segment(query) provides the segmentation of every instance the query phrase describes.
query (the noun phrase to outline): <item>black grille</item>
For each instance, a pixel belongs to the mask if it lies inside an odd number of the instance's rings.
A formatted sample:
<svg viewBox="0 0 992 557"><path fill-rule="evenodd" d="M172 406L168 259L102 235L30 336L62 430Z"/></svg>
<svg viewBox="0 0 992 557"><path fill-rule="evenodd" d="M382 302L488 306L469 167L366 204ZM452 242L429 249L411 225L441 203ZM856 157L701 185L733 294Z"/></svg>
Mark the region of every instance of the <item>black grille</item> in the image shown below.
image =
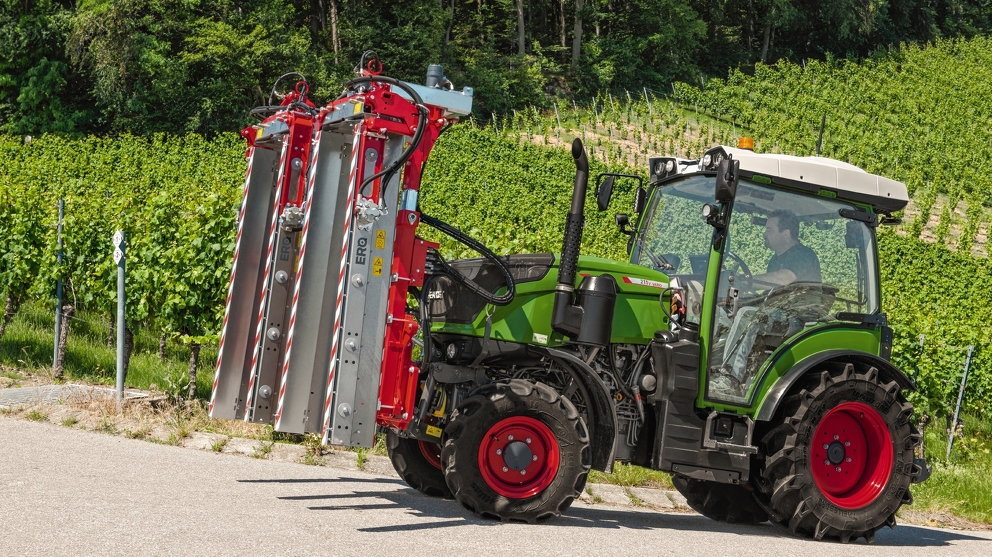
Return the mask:
<svg viewBox="0 0 992 557"><path fill-rule="evenodd" d="M472 323L484 307L486 302L449 276L443 275L435 279L428 294L429 311L434 321L465 324ZM502 274L495 264L484 258L474 258L448 262L451 267L486 290L495 294L501 288L507 286ZM506 263L515 282L522 283L540 280L546 276L554 261L553 253L527 254L505 256L500 259Z"/></svg>

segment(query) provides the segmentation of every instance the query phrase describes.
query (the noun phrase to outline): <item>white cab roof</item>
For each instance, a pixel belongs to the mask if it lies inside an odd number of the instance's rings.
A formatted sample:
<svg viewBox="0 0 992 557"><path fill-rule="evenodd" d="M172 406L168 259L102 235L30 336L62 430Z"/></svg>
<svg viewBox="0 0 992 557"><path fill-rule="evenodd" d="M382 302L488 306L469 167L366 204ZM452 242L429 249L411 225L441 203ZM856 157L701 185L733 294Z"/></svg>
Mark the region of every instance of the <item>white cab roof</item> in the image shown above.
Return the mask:
<svg viewBox="0 0 992 557"><path fill-rule="evenodd" d="M850 193L852 198L868 200L878 210L888 212L902 209L908 202L907 188L903 183L870 173L848 163L823 157L801 157L779 154L759 154L749 150L723 146L723 150L740 162L740 169L771 177L777 177L827 188L836 191L841 198Z"/></svg>

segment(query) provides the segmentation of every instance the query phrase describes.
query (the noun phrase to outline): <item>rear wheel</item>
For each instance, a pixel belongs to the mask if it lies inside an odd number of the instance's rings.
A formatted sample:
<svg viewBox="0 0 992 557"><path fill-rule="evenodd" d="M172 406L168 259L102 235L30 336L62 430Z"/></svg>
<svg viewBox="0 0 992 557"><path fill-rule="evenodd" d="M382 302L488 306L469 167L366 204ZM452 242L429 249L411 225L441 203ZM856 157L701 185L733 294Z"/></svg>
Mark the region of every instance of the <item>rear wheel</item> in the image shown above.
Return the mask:
<svg viewBox="0 0 992 557"><path fill-rule="evenodd" d="M463 506L481 516L531 523L562 514L580 494L590 467L591 457L587 428L573 405L548 386L514 378L507 382L484 386L458 406L445 429L441 456L446 481L454 496Z"/></svg>
<svg viewBox="0 0 992 557"><path fill-rule="evenodd" d="M897 382L882 383L875 367L856 368L851 364L838 364L816 376L810 376L797 392L784 401L777 417L779 425L763 436L762 447L766 456L762 472L763 488L757 499L769 512L772 519L796 534L816 538L837 538L844 542L862 537L871 544L876 530L883 526L895 527L895 514L900 506L913 502L909 489L914 468L914 448L921 440L909 423L913 412L912 405L904 400Z"/></svg>
<svg viewBox="0 0 992 557"><path fill-rule="evenodd" d="M711 519L723 522L743 524L756 524L767 521L769 516L755 500L752 491L742 486L693 479L682 475L674 474L672 478L672 483L685 498L690 508Z"/></svg>
<svg viewBox="0 0 992 557"><path fill-rule="evenodd" d="M448 488L441 469L440 452L440 444L400 437L395 431L389 430L386 435L387 451L395 470L406 483L415 489L428 495L447 498L451 498L452 494Z"/></svg>

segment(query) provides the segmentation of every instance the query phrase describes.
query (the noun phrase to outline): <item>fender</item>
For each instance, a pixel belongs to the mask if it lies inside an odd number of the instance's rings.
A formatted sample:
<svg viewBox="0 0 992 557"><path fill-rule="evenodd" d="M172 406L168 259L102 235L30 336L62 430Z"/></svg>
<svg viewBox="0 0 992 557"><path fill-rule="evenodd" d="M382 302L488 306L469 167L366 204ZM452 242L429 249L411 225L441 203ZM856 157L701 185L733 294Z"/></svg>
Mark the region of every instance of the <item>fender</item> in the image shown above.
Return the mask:
<svg viewBox="0 0 992 557"><path fill-rule="evenodd" d="M550 348L545 348L546 353L569 369L575 372L575 377L580 380L591 398L587 408L589 415L587 426L590 430L590 448L592 452L592 469L603 471L607 473L611 473L614 457L616 432L618 427L616 413L611 397L604 385L592 368L576 356L566 351Z"/></svg>
<svg viewBox="0 0 992 557"><path fill-rule="evenodd" d="M912 380L903 372L889 361L878 356L866 352L845 350L832 350L819 353L809 357L799 362L777 381L763 401L756 417L757 421L768 421L772 420L781 402L789 392L798 379L816 366L828 361L841 360L873 366L878 369L880 377L885 380L894 381L904 390L915 391L916 387Z"/></svg>

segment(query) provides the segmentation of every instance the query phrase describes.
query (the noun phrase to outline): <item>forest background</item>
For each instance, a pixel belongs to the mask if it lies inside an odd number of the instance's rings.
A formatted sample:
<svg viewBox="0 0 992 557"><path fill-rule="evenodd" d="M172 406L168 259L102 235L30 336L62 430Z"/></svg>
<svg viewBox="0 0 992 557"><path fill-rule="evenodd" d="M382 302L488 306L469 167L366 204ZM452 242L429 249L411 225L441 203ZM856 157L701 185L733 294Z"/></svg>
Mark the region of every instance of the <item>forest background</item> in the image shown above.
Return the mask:
<svg viewBox="0 0 992 557"><path fill-rule="evenodd" d="M374 2L363 0L0 0L0 131L15 134L198 133L206 135L243 128L247 110L267 101L269 84L286 71L297 70L310 78L314 98L323 103L335 96L364 49L375 48L385 62L388 75L421 83L427 63L442 63L451 82L476 88L476 118L527 106L550 107L553 98L588 99L603 91L650 90L657 94L671 92L675 80L700 85L735 68L750 74L757 62L871 58L903 45L986 34L992 27L992 2L985 0L427 0Z"/></svg>

